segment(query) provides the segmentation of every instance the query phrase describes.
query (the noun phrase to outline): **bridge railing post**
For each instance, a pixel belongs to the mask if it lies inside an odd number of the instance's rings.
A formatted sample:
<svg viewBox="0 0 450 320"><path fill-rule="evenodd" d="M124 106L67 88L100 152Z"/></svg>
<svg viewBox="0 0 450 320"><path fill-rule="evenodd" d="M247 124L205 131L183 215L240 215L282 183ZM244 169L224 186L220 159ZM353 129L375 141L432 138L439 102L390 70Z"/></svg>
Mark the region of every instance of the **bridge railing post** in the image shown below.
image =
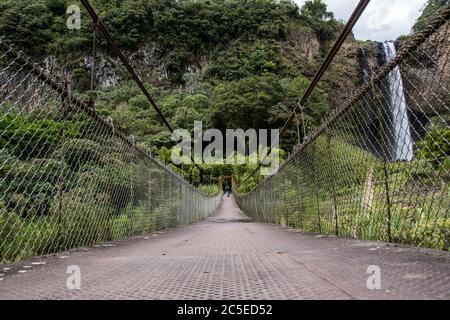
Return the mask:
<svg viewBox="0 0 450 320"><path fill-rule="evenodd" d="M299 212L300 228L303 229L303 215L305 214L306 208L304 196L301 191L300 183L299 179L300 167L297 168L294 163L294 169L295 167L294 174L296 182L296 186L297 192L296 191L297 198L300 198L300 206L301 210Z"/></svg>
<svg viewBox="0 0 450 320"><path fill-rule="evenodd" d="M286 228L289 228L289 206L287 196L287 177L282 177L283 181L283 186L284 202L285 206L284 212Z"/></svg>
<svg viewBox="0 0 450 320"><path fill-rule="evenodd" d="M179 225L181 224L180 219L181 221L182 208L183 200L182 185L180 181L178 181L178 186L179 186L178 190L179 194L178 201L177 220L177 225Z"/></svg>
<svg viewBox="0 0 450 320"><path fill-rule="evenodd" d="M316 142L311 145L312 152L312 156L308 157L310 162L311 161L310 165L311 165L313 184L316 206L317 212L318 226L318 230L320 234L322 232L320 204L320 202L318 180L316 173L316 169L315 162L317 157L316 148Z"/></svg>
<svg viewBox="0 0 450 320"><path fill-rule="evenodd" d="M329 128L327 128L325 132L326 133L327 141L327 154L329 162L328 166L329 166L330 177L329 178L332 192L333 208L333 218L335 231L335 235L338 236L339 234L339 218L337 201L336 182L335 172L333 163L332 134Z"/></svg>
<svg viewBox="0 0 450 320"><path fill-rule="evenodd" d="M63 207L62 198L62 194L65 184L65 156L64 151L66 139L67 124L68 112L68 108L66 104L66 99L64 95L61 96L61 106L63 118L63 125L61 128L60 137L61 135L59 161L60 161L59 168L59 175L57 183L58 214L57 215L57 248L61 250L62 240L62 234L63 222L62 215ZM64 86L67 90L67 78L64 82Z"/></svg>
<svg viewBox="0 0 450 320"><path fill-rule="evenodd" d="M377 119L380 132L381 139L381 149L383 165L383 181L387 211L386 212L386 229L388 240L388 242L392 242L392 204L390 192L389 175L388 160L389 162L389 152L387 139L386 120L383 114L382 107L382 94L376 85L372 80L371 85L371 89L375 100L374 104L376 105L376 119Z"/></svg>

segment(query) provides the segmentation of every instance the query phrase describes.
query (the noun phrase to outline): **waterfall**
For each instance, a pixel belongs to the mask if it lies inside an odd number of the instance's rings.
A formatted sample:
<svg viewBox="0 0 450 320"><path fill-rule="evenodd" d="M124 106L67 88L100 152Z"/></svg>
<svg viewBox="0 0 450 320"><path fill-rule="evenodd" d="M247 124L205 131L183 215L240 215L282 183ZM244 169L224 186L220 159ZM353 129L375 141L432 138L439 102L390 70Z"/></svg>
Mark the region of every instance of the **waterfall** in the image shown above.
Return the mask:
<svg viewBox="0 0 450 320"><path fill-rule="evenodd" d="M366 50L361 48L360 51L360 64L362 68L363 76L363 80L365 83L369 81L370 80L371 72L370 74L369 64L366 53Z"/></svg>
<svg viewBox="0 0 450 320"><path fill-rule="evenodd" d="M411 137L410 124L407 109L404 89L400 67L398 66L394 69L393 69L387 77L388 109L389 118L388 119L387 133L390 146L389 151L390 160L394 162L399 161L411 161L413 158L413 142ZM395 56L396 50L394 42L383 42L383 48L386 62Z"/></svg>

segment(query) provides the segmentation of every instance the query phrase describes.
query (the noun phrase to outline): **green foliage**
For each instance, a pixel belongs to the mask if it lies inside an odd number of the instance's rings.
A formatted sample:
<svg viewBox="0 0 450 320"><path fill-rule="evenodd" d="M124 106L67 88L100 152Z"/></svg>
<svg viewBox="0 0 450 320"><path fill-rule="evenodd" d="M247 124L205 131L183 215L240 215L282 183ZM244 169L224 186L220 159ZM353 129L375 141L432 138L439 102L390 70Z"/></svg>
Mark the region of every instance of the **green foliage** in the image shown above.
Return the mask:
<svg viewBox="0 0 450 320"><path fill-rule="evenodd" d="M445 0L428 0L426 5L425 6L421 15L417 20L413 28L414 31L417 31L422 30L428 20L440 9L449 1Z"/></svg>
<svg viewBox="0 0 450 320"><path fill-rule="evenodd" d="M0 3L0 34L15 36L10 38L18 45L23 48L28 48L32 53L41 54L45 51L45 47L47 43L51 42L52 38L51 30L52 18L52 13L44 0L5 0Z"/></svg>
<svg viewBox="0 0 450 320"><path fill-rule="evenodd" d="M84 172L80 173L80 184L94 184L96 192L109 196L109 206L115 209L115 214L121 214L130 203L132 201L133 191L137 186L131 184L131 177L137 177L136 165L125 162L121 159L108 159L107 165L103 167L91 167Z"/></svg>
<svg viewBox="0 0 450 320"><path fill-rule="evenodd" d="M224 130L227 128L260 129L281 127L289 115L289 111L294 107L310 83L305 77L299 76L293 79L289 78L280 79L272 75L255 77L255 76L244 78L240 80L221 84L216 86L212 98L212 126ZM325 92L319 88L312 95L305 108L305 115L312 126L319 124L324 115L329 109ZM280 103L287 107L284 109L276 108Z"/></svg>
<svg viewBox="0 0 450 320"><path fill-rule="evenodd" d="M127 214L123 214L121 215L113 218L111 223L111 227L110 234L111 240L119 240L129 235L129 233L132 228L132 223L130 218Z"/></svg>
<svg viewBox="0 0 450 320"><path fill-rule="evenodd" d="M110 240L111 237L108 225L108 219L112 216L114 211L110 204L110 199L108 195L99 192L91 187L91 190L87 189L90 186L85 184L83 189L76 188L62 194L61 199L57 199L51 209L51 213L54 218L61 222L60 227L60 248L71 248L81 246L91 245L100 242Z"/></svg>
<svg viewBox="0 0 450 320"><path fill-rule="evenodd" d="M100 159L100 146L98 143L88 139L68 139L62 146L62 150L60 149L57 150L55 156L59 156L62 152L65 162L70 166L72 170L77 170L82 166L88 164L88 163L93 164L97 163Z"/></svg>
<svg viewBox="0 0 450 320"><path fill-rule="evenodd" d="M109 110L115 110L120 107L121 104L128 104L129 100L134 98L134 99L142 93L135 83L127 82L123 82L118 86L111 86L106 88L100 92L97 100L97 104Z"/></svg>
<svg viewBox="0 0 450 320"><path fill-rule="evenodd" d="M22 217L30 217L39 216L47 214L58 186L59 177L64 177L68 175L68 168L57 160L53 159L34 159L27 162L15 161L10 158L8 162L12 163L9 170L5 170L5 174L0 183L0 189L3 195L2 199L7 202L9 207ZM22 182L27 180L27 184Z"/></svg>
<svg viewBox="0 0 450 320"><path fill-rule="evenodd" d="M163 98L161 105L162 108L166 114L172 115L172 121L178 128L182 128L190 130L193 130L194 121L202 121L204 126L209 126L210 122L210 97L202 93L189 93L183 90L175 90Z"/></svg>
<svg viewBox="0 0 450 320"><path fill-rule="evenodd" d="M171 160L171 150L170 150L165 147L163 147L159 150L158 155L158 159L162 161L164 163L169 163Z"/></svg>
<svg viewBox="0 0 450 320"><path fill-rule="evenodd" d="M38 219L23 219L18 215L12 211L7 210L2 202L0 202L0 263L7 263L17 261L34 255L45 254L54 242L56 235L56 229L54 224L51 219L45 217Z"/></svg>
<svg viewBox="0 0 450 320"><path fill-rule="evenodd" d="M0 120L0 130L2 134L0 138L0 143L8 149L10 153L21 159L27 159L31 157L36 157L51 154L58 145L61 138L61 134L63 126L62 122L51 119L35 119L22 115L18 115L6 114ZM66 131L66 137L75 137L79 130L75 124L70 124Z"/></svg>
<svg viewBox="0 0 450 320"><path fill-rule="evenodd" d="M197 1L192 0L176 2L157 2L153 12L153 32L157 36L155 40L163 48L170 52L166 59L170 76L173 81L181 81L186 64L194 57L211 49L211 46L224 45L237 38L244 39L254 38L263 39L283 39L286 32L285 22L298 16L298 8L289 1L249 0L229 1L225 0L213 1Z"/></svg>
<svg viewBox="0 0 450 320"><path fill-rule="evenodd" d="M72 70L73 88L76 90L82 92L88 90L90 87L90 75L89 71L83 68L75 68Z"/></svg>
<svg viewBox="0 0 450 320"><path fill-rule="evenodd" d="M150 108L150 104L146 97L142 94L140 94L132 98L130 98L129 103L131 107L135 107L137 110L142 109L140 110L145 110Z"/></svg>
<svg viewBox="0 0 450 320"><path fill-rule="evenodd" d="M276 127L281 122L273 121L269 115L270 109L283 99L283 90L277 78L273 76L264 76L258 77L254 76L216 86L213 94L212 119L212 126L223 131L230 128L241 128L245 130L249 128L258 129Z"/></svg>
<svg viewBox="0 0 450 320"><path fill-rule="evenodd" d="M123 49L134 49L145 42L153 42L157 44L165 58L170 79L176 82L181 82L187 63L200 54L204 53L219 44L225 44L238 38L245 39L251 38L281 40L286 36L286 22L292 19L299 19L298 7L290 1L256 0L229 0L206 1L188 0L182 1L150 0L134 0L116 1L96 0L93 4L117 44ZM92 29L90 23L82 23L81 30L69 31L65 25L67 17L65 10L68 4L66 0L5 0L0 3L0 33L15 41L21 48L32 48L33 52L40 55L50 52L58 54L72 63L76 54L89 48ZM106 42L101 39L99 47L106 48ZM81 5L83 17L88 15Z"/></svg>
<svg viewBox="0 0 450 320"><path fill-rule="evenodd" d="M21 224L20 217L13 213L9 211L5 208L3 203L0 203L0 261L2 262L14 260L18 255L19 257L23 254L27 255L27 253L15 252L18 250L22 251L28 249L20 248L17 242L16 238L19 233L21 228Z"/></svg>
<svg viewBox="0 0 450 320"><path fill-rule="evenodd" d="M200 171L197 167L196 168L195 166L190 169L190 179L192 183L196 186L198 186L201 180Z"/></svg>
<svg viewBox="0 0 450 320"><path fill-rule="evenodd" d="M213 184L207 185L202 184L198 186L198 189L202 194L210 196L214 196L219 194L220 192L219 188L217 184Z"/></svg>
<svg viewBox="0 0 450 320"><path fill-rule="evenodd" d="M226 81L237 80L254 75L265 75L271 73L277 74L281 68L281 58L280 49L276 42L268 40L258 40L249 43L239 40L225 46L220 46L215 49L214 58L209 70L210 74L215 77Z"/></svg>
<svg viewBox="0 0 450 320"><path fill-rule="evenodd" d="M339 24L334 18L334 14L327 11L327 5L321 0L307 0L301 10L301 17L316 30L318 34L322 40L330 40L334 35L339 25Z"/></svg>
<svg viewBox="0 0 450 320"><path fill-rule="evenodd" d="M310 96L304 108L304 114L308 128L306 129L311 129L322 122L326 113L330 111L330 107L328 104L328 100L327 93L320 84L319 84ZM283 103L291 108L299 101L311 82L305 77L301 75L294 78L284 78L279 81L284 94L284 98ZM277 110L278 114L284 110Z"/></svg>
<svg viewBox="0 0 450 320"><path fill-rule="evenodd" d="M429 132L426 137L422 141L418 143L419 152L419 156L424 159L426 159L431 162L431 163L435 169L442 170L446 171L446 173L450 172L450 129L446 128L442 128Z"/></svg>
<svg viewBox="0 0 450 320"><path fill-rule="evenodd" d="M96 1L96 6L102 8L100 15L103 21L105 21L106 28L111 31L111 35L120 46L126 48L134 48L140 43L146 40L146 36L152 31L152 11L154 3L152 1L144 0L136 0L114 1L98 0L100 1Z"/></svg>
<svg viewBox="0 0 450 320"><path fill-rule="evenodd" d="M230 128L247 128L263 129L281 127L289 115L289 110L293 108L309 85L309 80L303 76L280 78L274 74L270 73L259 76L251 76L228 82L220 82L212 86L198 78L190 86L183 89L175 89L167 91L156 92L157 103L174 128L183 128L193 131L194 121L202 121L204 130L213 127L222 130ZM136 89L126 82L125 85L107 89L99 95L98 107L101 113L112 118L115 126L119 128L127 134L133 134L139 140L158 149L162 147L168 148L173 146L169 133L160 123L153 110L144 110L147 103ZM326 92L320 86L313 93L305 107L306 122L308 131L319 124L325 113L329 111ZM289 149L297 140L297 130L293 127L287 131L287 138L283 140L283 149ZM281 103L287 107L283 109L276 107Z"/></svg>

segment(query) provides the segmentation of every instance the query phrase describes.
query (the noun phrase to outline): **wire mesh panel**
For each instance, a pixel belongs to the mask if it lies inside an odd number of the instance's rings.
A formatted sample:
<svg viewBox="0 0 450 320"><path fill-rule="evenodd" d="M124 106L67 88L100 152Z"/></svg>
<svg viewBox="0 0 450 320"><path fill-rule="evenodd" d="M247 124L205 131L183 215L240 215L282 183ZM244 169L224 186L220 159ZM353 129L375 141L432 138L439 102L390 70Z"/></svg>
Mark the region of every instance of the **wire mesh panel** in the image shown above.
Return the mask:
<svg viewBox="0 0 450 320"><path fill-rule="evenodd" d="M446 250L450 250L450 106L449 20L450 8L447 4L422 30L397 43L389 42L380 45L380 57L385 65L367 74L364 85L339 108L332 112L323 124L310 133L304 143L300 145L275 176L268 178L252 192L238 199L239 204L246 214L259 221L280 223L307 231L338 235L348 237L395 242Z"/></svg>
<svg viewBox="0 0 450 320"><path fill-rule="evenodd" d="M64 84L53 81L26 58L0 38L0 251L0 263L7 263L25 258L132 236L192 222L207 217L217 206L221 197L206 197L185 181L156 160L142 148L119 132L91 109L65 91Z"/></svg>

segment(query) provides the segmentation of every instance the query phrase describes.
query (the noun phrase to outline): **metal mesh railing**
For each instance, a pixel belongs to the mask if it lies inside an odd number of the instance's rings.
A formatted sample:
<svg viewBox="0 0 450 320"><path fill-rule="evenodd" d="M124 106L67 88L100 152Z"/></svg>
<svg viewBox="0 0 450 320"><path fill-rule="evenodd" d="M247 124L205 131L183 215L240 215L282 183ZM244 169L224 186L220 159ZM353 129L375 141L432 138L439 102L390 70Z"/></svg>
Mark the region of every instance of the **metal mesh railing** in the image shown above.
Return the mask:
<svg viewBox="0 0 450 320"><path fill-rule="evenodd" d="M246 214L258 221L281 224L307 231L364 239L385 241L450 250L450 106L449 85L450 79L449 44L449 24L450 8L447 4L429 23L425 28L397 44L391 43L380 44L380 58L385 61L381 68L366 72L365 82L344 105L332 112L323 124L308 134L305 142L299 145L277 174L265 180L253 191L236 200Z"/></svg>
<svg viewBox="0 0 450 320"><path fill-rule="evenodd" d="M217 207L221 197L207 197L152 157L145 149L115 129L113 125L66 91L63 83L56 82L0 38L0 263L12 262L25 258L118 239L193 222L206 217Z"/></svg>

